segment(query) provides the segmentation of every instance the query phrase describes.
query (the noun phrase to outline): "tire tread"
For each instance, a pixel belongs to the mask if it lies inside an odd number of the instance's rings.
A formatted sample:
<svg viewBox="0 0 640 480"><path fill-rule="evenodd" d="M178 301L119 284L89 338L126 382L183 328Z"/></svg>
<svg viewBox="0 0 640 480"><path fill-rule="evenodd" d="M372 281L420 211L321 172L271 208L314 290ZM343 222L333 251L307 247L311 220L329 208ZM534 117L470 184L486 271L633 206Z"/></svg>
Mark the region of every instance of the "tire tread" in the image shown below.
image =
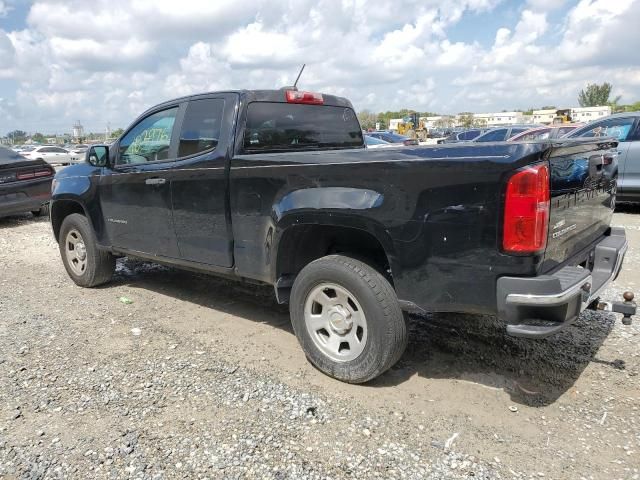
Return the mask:
<svg viewBox="0 0 640 480"><path fill-rule="evenodd" d="M378 271L359 259L344 255L330 255L316 260L307 265L299 274L292 290L292 320L296 334L303 348L314 365L335 378L351 383L364 383L378 376L390 368L399 360L407 346L407 331L403 314L398 303L395 291L387 279ZM384 319L384 345L391 348L382 348L380 352L376 352L375 365L371 365L366 371L354 367L353 371L336 373L337 368L329 372L322 364L332 361L328 360L319 361L313 358L313 352L309 352L306 346L300 326L293 316L299 313L303 314L304 307L300 308L300 302L304 303L304 299L299 298L299 286L311 274L326 271L330 271L337 269L351 271L373 294L377 303L376 307ZM298 308L293 305L295 301Z"/></svg>
<svg viewBox="0 0 640 480"><path fill-rule="evenodd" d="M83 215L75 213L66 217L62 223L59 236L59 245L60 251L66 271L75 283L80 286L89 288L101 285L110 281L115 270L115 257L109 252L97 248L94 232L87 218ZM84 240L87 251L87 255L93 257L93 261L89 261L85 275L79 276L75 275L67 264L64 248L64 239L68 230L74 227L77 228L80 232Z"/></svg>

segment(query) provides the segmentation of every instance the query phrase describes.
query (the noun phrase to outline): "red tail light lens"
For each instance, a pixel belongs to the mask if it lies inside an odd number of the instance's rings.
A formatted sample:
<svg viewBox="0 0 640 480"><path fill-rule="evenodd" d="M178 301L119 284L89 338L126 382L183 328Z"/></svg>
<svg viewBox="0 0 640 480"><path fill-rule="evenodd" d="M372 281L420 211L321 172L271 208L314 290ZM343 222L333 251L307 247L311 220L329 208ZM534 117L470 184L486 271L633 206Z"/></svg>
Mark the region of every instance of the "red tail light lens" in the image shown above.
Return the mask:
<svg viewBox="0 0 640 480"><path fill-rule="evenodd" d="M322 105L324 102L322 94L312 92L304 91L286 90L286 100L288 103L307 104L318 105Z"/></svg>
<svg viewBox="0 0 640 480"><path fill-rule="evenodd" d="M550 199L549 166L545 163L524 168L516 173L509 179L506 192L503 231L503 251L510 253L533 253L538 252L545 248L547 239L549 217Z"/></svg>
<svg viewBox="0 0 640 480"><path fill-rule="evenodd" d="M55 173L53 170L46 168L40 169L21 172L17 173L16 178L19 180L25 180L44 177L51 176Z"/></svg>

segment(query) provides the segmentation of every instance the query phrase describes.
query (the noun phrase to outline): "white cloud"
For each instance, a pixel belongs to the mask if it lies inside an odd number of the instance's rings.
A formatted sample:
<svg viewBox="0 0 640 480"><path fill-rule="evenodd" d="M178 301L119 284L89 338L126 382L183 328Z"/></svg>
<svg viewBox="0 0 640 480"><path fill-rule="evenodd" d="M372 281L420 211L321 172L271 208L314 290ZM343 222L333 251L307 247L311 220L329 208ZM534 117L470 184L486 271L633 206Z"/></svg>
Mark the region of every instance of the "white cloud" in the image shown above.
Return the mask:
<svg viewBox="0 0 640 480"><path fill-rule="evenodd" d="M284 33L264 30L261 22L250 23L246 28L242 28L228 37L222 49L223 58L232 66L258 67L268 64L275 68L282 66L286 67L299 62L300 50L295 41L294 36Z"/></svg>
<svg viewBox="0 0 640 480"><path fill-rule="evenodd" d="M539 10L546 11L555 10L564 7L568 0L527 0L527 4L530 8L534 10Z"/></svg>
<svg viewBox="0 0 640 480"><path fill-rule="evenodd" d="M236 88L275 88L292 83L302 62L307 64L300 86L350 97L357 109L389 110L407 107L425 111L452 112L520 108L545 104L574 104L578 90L588 82L611 81L625 102L640 99L640 67L634 58L635 46L640 44L640 0L574 0L565 18L559 22L548 12L567 5L568 0L523 0L519 7L505 0L400 0L371 3L363 0L253 0L239 8L236 0L93 0L36 0L30 9L25 30L0 33L0 79L13 79L16 91L0 91L0 133L15 128L65 130L78 118L90 129L101 130L105 125L124 126L145 108L166 99L195 92ZM487 33L482 16L503 14L507 10L517 17L501 16L500 26ZM452 28L465 21L464 32ZM7 4L0 0L0 13Z"/></svg>

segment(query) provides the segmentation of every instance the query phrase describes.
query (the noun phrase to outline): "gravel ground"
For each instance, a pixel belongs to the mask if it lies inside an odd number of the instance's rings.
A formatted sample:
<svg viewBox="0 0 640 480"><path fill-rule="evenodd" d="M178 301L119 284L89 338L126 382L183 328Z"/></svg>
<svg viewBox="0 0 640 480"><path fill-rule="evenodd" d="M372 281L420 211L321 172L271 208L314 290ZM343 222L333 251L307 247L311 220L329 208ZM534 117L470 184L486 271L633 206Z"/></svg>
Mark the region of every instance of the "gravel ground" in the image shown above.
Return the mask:
<svg viewBox="0 0 640 480"><path fill-rule="evenodd" d="M291 330L285 309L274 304L271 291L122 258L113 283L94 290L79 289L67 278L46 221L26 215L0 220L0 265L5 266L0 281L0 478L219 478L316 479L369 478L446 479L477 478L640 479L639 353L640 326L623 327L616 315L586 311L574 327L549 340L533 342L509 338L491 318L451 315L410 318L411 341L404 357L391 371L366 386L344 385L321 374L306 362ZM614 224L627 226L631 245L623 274L606 293L610 298L636 286L640 264L640 218L633 209L615 215Z"/></svg>

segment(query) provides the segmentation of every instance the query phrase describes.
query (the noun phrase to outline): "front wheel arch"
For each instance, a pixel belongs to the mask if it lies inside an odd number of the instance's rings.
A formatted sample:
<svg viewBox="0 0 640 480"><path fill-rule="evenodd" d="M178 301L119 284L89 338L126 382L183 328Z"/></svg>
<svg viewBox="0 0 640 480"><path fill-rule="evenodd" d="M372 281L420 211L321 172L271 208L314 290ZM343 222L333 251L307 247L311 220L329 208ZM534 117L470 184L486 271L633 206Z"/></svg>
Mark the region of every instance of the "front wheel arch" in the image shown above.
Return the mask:
<svg viewBox="0 0 640 480"><path fill-rule="evenodd" d="M74 213L80 214L88 218L87 213L82 205L74 200L66 199L64 200L57 200L50 203L50 217L54 236L57 242L59 241L60 228L65 218Z"/></svg>

